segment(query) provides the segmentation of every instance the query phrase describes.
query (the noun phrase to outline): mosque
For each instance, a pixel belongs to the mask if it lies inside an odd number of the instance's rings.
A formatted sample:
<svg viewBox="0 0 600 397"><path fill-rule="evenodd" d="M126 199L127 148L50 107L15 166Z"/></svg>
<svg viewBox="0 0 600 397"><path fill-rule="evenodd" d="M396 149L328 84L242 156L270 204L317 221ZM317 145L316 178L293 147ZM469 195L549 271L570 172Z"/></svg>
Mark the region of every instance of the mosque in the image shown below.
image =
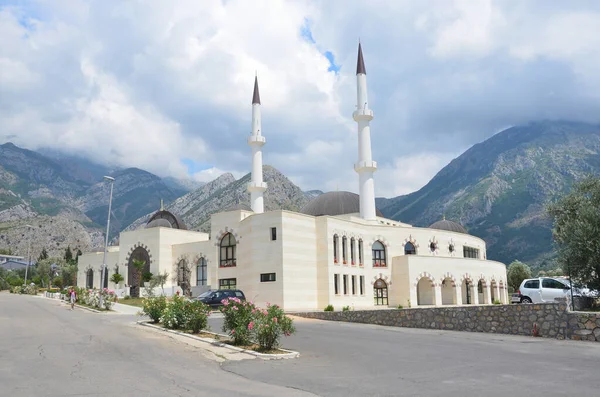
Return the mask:
<svg viewBox="0 0 600 397"><path fill-rule="evenodd" d="M110 246L106 255L103 283L105 287L116 289L120 295L138 296L143 293L141 271L133 266L134 261L144 264L143 272L170 274L161 291L169 295L178 291L195 295L209 289L241 289L248 299L260 305L275 303L287 310L323 310L328 304L339 310L346 306L357 309L380 307L398 307L487 304L508 303L506 265L486 259L486 244L482 239L468 234L464 226L449 220L440 220L425 229L385 218L375 207L374 176L378 164L372 159L370 123L374 116L368 102L366 70L361 46L359 42L356 76L357 80L357 107L352 116L358 126L358 159L354 166L359 182L359 195L348 192L328 192L314 199L299 212L280 210L264 212L263 195L267 187L262 174L262 149L266 142L261 130L261 104L257 78L255 78L252 105L252 131L248 141L252 154L252 172L248 190L251 196L251 207L241 205L211 216L211 234L190 231L176 215L162 208L151 217L145 227L120 233L119 246ZM83 254L79 259L78 286L100 287L103 264L103 251ZM117 285L108 281L115 272L122 274L124 282Z"/></svg>

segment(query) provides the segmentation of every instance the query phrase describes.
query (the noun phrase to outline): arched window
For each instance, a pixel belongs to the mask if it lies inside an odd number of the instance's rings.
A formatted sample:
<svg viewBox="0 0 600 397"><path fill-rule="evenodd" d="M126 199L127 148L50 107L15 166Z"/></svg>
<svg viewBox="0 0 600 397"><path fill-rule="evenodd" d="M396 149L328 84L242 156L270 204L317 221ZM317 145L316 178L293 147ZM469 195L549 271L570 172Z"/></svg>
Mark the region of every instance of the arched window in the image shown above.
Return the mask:
<svg viewBox="0 0 600 397"><path fill-rule="evenodd" d="M342 256L343 264L347 264L347 238L348 237L344 236L342 238Z"/></svg>
<svg viewBox="0 0 600 397"><path fill-rule="evenodd" d="M353 236L350 240L350 249L351 265L355 265L355 239Z"/></svg>
<svg viewBox="0 0 600 397"><path fill-rule="evenodd" d="M359 265L362 266L363 264L363 240L361 239L359 239L358 244L358 253Z"/></svg>
<svg viewBox="0 0 600 397"><path fill-rule="evenodd" d="M405 255L415 255L416 253L416 249L414 245L410 242L407 242L404 247Z"/></svg>
<svg viewBox="0 0 600 397"><path fill-rule="evenodd" d="M231 267L236 266L236 242L235 238L231 233L227 233L221 240L220 245L220 267Z"/></svg>
<svg viewBox="0 0 600 397"><path fill-rule="evenodd" d="M94 274L93 269L89 269L87 270L86 281L86 288L91 289L93 288L93 280Z"/></svg>
<svg viewBox="0 0 600 397"><path fill-rule="evenodd" d="M385 246L379 241L373 242L372 251L373 267L387 267L386 260Z"/></svg>
<svg viewBox="0 0 600 397"><path fill-rule="evenodd" d="M339 262L338 249L339 242L339 238L337 234L336 233L333 237L333 249L334 259L334 263L338 263Z"/></svg>
<svg viewBox="0 0 600 397"><path fill-rule="evenodd" d="M104 269L103 286L103 288L108 288L108 269L106 266Z"/></svg>
<svg viewBox="0 0 600 397"><path fill-rule="evenodd" d="M207 265L206 260L204 257L200 257L198 261L197 266L197 286L203 286L207 284Z"/></svg>

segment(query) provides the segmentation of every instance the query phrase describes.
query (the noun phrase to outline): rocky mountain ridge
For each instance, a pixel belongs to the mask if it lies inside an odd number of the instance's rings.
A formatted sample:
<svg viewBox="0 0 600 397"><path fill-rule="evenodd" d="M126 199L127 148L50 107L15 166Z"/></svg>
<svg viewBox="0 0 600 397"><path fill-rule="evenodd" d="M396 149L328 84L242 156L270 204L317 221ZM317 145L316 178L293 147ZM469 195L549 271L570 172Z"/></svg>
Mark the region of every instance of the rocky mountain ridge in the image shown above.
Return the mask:
<svg viewBox="0 0 600 397"><path fill-rule="evenodd" d="M544 210L546 203L569 191L573 183L589 173L600 175L600 126L582 123L547 121L509 128L472 147L445 167L425 186L417 192L390 199L377 199L378 208L388 217L421 226L427 226L445 216L466 226L470 233L486 240L488 247L488 258L508 263L516 259L531 262L536 267L545 267L552 258L551 222Z"/></svg>

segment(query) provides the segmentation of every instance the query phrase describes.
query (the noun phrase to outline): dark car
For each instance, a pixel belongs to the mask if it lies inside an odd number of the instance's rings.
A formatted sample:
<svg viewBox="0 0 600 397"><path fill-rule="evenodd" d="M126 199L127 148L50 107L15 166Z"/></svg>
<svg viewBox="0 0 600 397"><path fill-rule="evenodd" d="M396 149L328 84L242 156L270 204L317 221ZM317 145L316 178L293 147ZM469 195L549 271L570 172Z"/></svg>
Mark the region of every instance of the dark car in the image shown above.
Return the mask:
<svg viewBox="0 0 600 397"><path fill-rule="evenodd" d="M200 301L214 308L222 306L222 300L230 298L238 298L241 300L246 300L244 293L241 290L225 289L223 290L210 290L205 292L201 294L195 299Z"/></svg>

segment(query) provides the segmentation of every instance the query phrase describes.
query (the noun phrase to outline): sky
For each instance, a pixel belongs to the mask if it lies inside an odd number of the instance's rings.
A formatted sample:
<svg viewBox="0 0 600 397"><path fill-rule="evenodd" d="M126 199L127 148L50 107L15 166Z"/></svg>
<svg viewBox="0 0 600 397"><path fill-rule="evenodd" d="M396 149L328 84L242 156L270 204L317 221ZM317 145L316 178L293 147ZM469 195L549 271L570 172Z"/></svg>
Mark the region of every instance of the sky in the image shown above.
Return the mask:
<svg viewBox="0 0 600 397"><path fill-rule="evenodd" d="M375 116L371 124L373 159L379 163L375 178L376 196L390 197L410 193L424 186L439 170L471 146L508 127L538 120L569 120L600 123L600 1L462 0L327 1L209 0L72 0L22 1L0 0L0 140L30 149L53 148L111 166L141 168L159 175L209 181L228 171L238 178L251 171L251 151L246 141L251 129L251 104L254 75L258 75L262 105L262 130L267 142L263 149L263 162L277 168L303 189L358 191L358 177L352 168L357 159L357 126L351 117L356 105L356 62L358 39L362 44L367 73L369 102Z"/></svg>

